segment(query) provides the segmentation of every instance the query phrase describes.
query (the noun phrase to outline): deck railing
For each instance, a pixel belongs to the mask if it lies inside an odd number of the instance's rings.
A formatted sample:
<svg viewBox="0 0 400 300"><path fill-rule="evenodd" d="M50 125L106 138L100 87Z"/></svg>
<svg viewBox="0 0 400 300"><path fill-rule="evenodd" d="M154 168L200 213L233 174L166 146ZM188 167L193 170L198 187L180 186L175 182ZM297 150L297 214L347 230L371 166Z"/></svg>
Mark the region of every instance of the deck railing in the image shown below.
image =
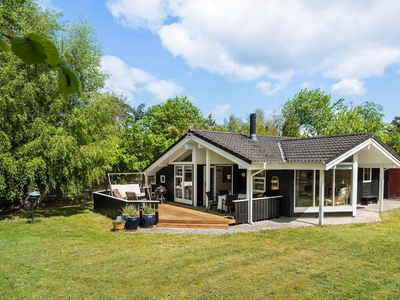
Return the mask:
<svg viewBox="0 0 400 300"><path fill-rule="evenodd" d="M95 211L112 218L116 218L117 216L121 215L121 209L127 204L131 204L135 206L139 211L144 205L148 205L156 209L156 223L158 223L158 205L159 201L153 200L127 200L115 197L110 195L110 191L99 191L97 192L93 192L94 211Z"/></svg>
<svg viewBox="0 0 400 300"><path fill-rule="evenodd" d="M281 213L281 200L282 196L274 196L272 197L267 197L257 198L253 199L253 213L252 220L253 222L263 220L275 218L280 217ZM248 215L248 204L249 199L244 199L240 200L234 200L235 206L235 218L236 224L248 223L249 220Z"/></svg>

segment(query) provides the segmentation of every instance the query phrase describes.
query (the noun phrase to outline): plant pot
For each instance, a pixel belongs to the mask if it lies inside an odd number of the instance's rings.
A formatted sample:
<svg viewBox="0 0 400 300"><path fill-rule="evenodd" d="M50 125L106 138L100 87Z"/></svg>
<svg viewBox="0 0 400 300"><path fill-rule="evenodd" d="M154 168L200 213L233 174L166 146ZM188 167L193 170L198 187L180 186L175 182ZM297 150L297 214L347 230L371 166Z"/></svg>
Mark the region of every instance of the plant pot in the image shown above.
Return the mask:
<svg viewBox="0 0 400 300"><path fill-rule="evenodd" d="M142 219L143 225L145 228L153 227L155 223L156 217L155 215L142 215Z"/></svg>
<svg viewBox="0 0 400 300"><path fill-rule="evenodd" d="M139 225L139 222L140 218L136 217L127 217L126 225L126 229L130 231L137 230Z"/></svg>
<svg viewBox="0 0 400 300"><path fill-rule="evenodd" d="M115 231L123 231L125 228L125 223L123 222L113 222L114 230Z"/></svg>

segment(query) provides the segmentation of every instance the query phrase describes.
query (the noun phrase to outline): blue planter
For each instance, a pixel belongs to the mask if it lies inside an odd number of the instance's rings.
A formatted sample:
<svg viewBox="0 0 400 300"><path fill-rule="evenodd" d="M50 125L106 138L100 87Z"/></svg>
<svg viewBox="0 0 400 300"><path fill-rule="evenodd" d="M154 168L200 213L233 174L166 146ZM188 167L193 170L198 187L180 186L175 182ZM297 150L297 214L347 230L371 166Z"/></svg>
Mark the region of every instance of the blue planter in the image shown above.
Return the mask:
<svg viewBox="0 0 400 300"><path fill-rule="evenodd" d="M155 223L156 217L155 215L142 215L142 220L144 228L145 227L153 227Z"/></svg>
<svg viewBox="0 0 400 300"><path fill-rule="evenodd" d="M126 229L129 230L137 230L139 225L139 222L140 218L135 218L127 217L126 222Z"/></svg>

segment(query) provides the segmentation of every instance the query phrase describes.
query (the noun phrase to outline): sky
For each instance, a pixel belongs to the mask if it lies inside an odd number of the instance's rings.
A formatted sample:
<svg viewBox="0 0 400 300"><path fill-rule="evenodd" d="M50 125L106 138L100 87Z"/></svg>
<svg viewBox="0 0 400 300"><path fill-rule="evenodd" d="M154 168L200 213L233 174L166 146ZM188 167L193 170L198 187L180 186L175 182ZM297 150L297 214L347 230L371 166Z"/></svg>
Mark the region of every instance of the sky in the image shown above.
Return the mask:
<svg viewBox="0 0 400 300"><path fill-rule="evenodd" d="M332 102L342 98L348 103L361 104L367 101L382 105L386 122L391 122L395 116L400 116L399 104L400 86L400 1L392 0L338 0L334 1L312 0L218 0L40 0L40 5L63 13L62 20L72 23L85 16L93 26L103 50L102 70L109 75L105 88L124 95L131 106L135 107L142 103L149 107L176 96L187 96L201 111L206 118L210 113L219 124L232 114L245 120L257 109L262 109L267 115L274 111L280 111L284 103L303 89L319 89L332 96Z"/></svg>

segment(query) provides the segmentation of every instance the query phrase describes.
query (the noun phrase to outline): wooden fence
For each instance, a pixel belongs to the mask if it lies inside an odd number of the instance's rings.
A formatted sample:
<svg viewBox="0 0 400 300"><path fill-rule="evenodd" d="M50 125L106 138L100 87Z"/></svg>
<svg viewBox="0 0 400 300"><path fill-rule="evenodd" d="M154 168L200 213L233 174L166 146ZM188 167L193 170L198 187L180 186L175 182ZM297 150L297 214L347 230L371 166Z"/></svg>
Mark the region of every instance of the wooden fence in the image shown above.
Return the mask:
<svg viewBox="0 0 400 300"><path fill-rule="evenodd" d="M282 196L274 196L272 197L267 197L257 198L253 199L253 213L252 220L253 222L263 220L269 219L276 218L281 216L281 202ZM235 216L236 224L248 223L248 205L249 207L248 199L244 199L242 200L234 200L235 206Z"/></svg>
<svg viewBox="0 0 400 300"><path fill-rule="evenodd" d="M94 211L95 211L112 218L116 218L117 216L121 215L121 210L125 205L130 204L134 205L140 212L143 205L149 205L156 209L156 223L158 223L158 205L159 201L151 200L127 200L111 196L109 191L100 191L92 193L94 206Z"/></svg>

